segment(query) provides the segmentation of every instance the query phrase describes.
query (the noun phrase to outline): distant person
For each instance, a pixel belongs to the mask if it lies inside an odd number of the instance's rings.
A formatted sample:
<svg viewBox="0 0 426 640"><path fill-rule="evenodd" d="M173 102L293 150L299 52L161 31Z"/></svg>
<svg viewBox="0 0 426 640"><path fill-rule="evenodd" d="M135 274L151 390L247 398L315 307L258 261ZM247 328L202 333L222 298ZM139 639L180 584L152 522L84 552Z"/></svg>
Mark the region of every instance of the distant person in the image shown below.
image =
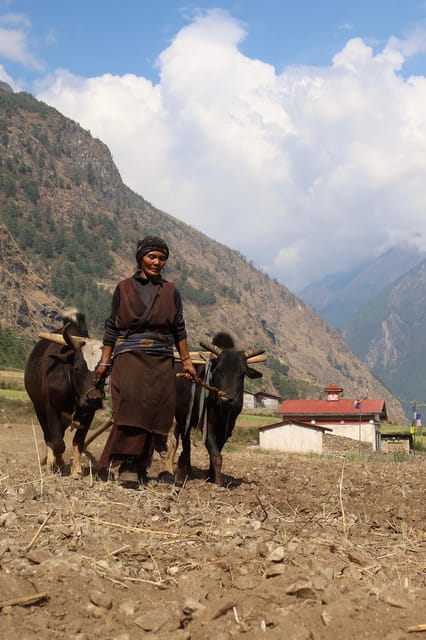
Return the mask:
<svg viewBox="0 0 426 640"><path fill-rule="evenodd" d="M173 366L173 355L175 346L182 360L183 370L187 378L196 381L197 375L189 354L181 297L174 284L162 278L161 273L169 256L169 248L163 239L155 236L147 236L138 242L136 252L137 271L130 277L118 283L113 295L110 316L106 319L101 359L96 368L96 379L103 380L111 371L111 393L114 411L113 426L99 461L99 470L104 473L113 466L119 465L118 481L125 486L137 487L146 475L146 469L150 466L155 445L164 441L172 425L175 408L175 372Z"/></svg>

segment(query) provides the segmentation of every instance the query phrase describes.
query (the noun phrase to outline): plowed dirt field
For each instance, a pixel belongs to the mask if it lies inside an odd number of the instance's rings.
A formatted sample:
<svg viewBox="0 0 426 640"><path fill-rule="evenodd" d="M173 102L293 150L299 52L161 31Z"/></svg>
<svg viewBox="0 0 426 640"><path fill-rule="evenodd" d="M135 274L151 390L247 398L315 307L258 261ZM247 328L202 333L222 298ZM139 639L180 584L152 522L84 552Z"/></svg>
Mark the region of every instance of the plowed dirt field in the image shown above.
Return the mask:
<svg viewBox="0 0 426 640"><path fill-rule="evenodd" d="M44 452L39 426L0 424L0 637L4 640L95 640L171 639L176 640L228 640L232 638L310 640L361 638L388 640L426 638L426 503L425 499L426 459L418 455L402 460L302 456L267 453L241 445L224 454L225 487L217 487L206 482L207 455L201 445L194 449L195 478L177 489L172 476L161 473L163 462L158 456L149 472L149 482L136 491L122 488L116 482L96 480L95 461L107 436L102 434L89 448L95 459L86 458L86 474L82 479L64 475L46 476L38 461Z"/></svg>

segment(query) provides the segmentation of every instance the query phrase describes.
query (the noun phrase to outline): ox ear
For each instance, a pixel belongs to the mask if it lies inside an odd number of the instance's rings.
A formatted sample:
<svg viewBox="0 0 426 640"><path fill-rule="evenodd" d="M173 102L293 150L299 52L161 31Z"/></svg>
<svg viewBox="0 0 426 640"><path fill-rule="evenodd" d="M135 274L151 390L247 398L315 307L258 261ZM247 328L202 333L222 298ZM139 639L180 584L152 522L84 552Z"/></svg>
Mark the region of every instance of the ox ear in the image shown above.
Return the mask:
<svg viewBox="0 0 426 640"><path fill-rule="evenodd" d="M263 373L256 370L248 366L247 365L247 369L246 374L248 378L253 379L259 378L263 377Z"/></svg>
<svg viewBox="0 0 426 640"><path fill-rule="evenodd" d="M57 353L49 354L49 357L64 364L68 363L71 359L74 352L69 350L64 353Z"/></svg>
<svg viewBox="0 0 426 640"><path fill-rule="evenodd" d="M86 339L82 337L78 336L74 336L70 334L71 323L67 323L64 328L63 333L63 337L67 345L76 350L82 347L86 343Z"/></svg>

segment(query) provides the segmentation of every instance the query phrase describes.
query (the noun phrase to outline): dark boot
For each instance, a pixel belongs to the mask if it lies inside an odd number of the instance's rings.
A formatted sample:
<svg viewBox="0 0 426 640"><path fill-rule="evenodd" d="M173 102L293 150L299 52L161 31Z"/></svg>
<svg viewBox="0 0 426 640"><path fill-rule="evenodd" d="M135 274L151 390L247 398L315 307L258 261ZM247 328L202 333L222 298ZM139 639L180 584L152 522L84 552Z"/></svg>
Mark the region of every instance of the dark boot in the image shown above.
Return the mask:
<svg viewBox="0 0 426 640"><path fill-rule="evenodd" d="M138 461L136 456L132 456L125 459L120 466L119 471L118 480L119 484L128 488L134 488L139 486Z"/></svg>

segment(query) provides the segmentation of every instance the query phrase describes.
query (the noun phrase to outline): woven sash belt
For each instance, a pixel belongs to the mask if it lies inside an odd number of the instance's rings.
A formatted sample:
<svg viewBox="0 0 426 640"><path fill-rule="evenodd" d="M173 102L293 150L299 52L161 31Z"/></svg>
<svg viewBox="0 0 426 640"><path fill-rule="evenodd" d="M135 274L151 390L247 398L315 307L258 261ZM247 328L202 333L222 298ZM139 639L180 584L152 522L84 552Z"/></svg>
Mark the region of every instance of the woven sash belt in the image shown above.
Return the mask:
<svg viewBox="0 0 426 640"><path fill-rule="evenodd" d="M123 353L137 350L141 350L148 355L153 356L168 356L173 357L174 347L174 338L169 334L161 334L154 332L143 332L139 333L133 333L129 335L124 334L119 336L116 341L113 354L114 358Z"/></svg>

